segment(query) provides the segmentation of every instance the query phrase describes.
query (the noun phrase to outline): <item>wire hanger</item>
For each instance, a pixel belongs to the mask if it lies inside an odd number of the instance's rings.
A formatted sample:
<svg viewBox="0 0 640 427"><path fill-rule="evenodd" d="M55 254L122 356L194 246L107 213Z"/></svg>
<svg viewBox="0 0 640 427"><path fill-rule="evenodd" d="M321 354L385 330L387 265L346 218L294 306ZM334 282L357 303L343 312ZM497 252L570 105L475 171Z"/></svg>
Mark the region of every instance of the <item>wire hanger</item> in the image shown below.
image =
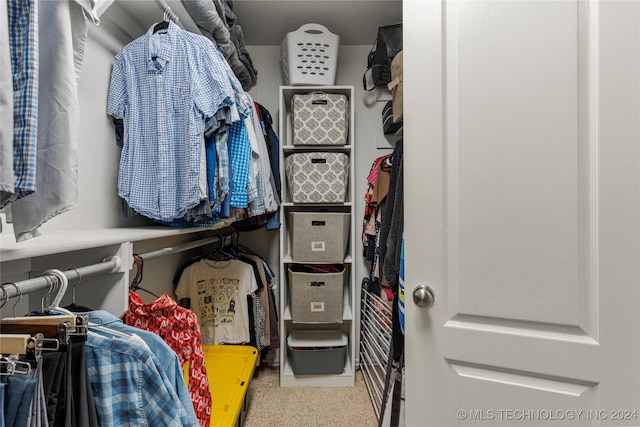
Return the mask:
<svg viewBox="0 0 640 427"><path fill-rule="evenodd" d="M8 295L8 291L4 288L5 285L10 283L5 283L1 285L0 286L0 290L2 290L3 294L3 301L1 305L0 306L0 310L7 303L9 299ZM15 285L14 283L13 285Z"/></svg>
<svg viewBox="0 0 640 427"><path fill-rule="evenodd" d="M72 288L72 304L76 305L76 288L80 283L82 280L81 274L79 273L78 269L74 268L73 270L76 272L77 278L78 279L74 284Z"/></svg>
<svg viewBox="0 0 640 427"><path fill-rule="evenodd" d="M72 289L72 300L71 304L64 307L66 309L76 313L79 312L89 312L94 310L89 307L82 305L78 305L76 302L76 287L81 283L82 279L81 275L77 268L72 269L76 272L77 277L77 281L73 284Z"/></svg>
<svg viewBox="0 0 640 427"><path fill-rule="evenodd" d="M18 304L22 297L22 292L21 288L14 283L7 283L10 285L14 286L19 295L18 299L17 299L12 308L12 311L13 317L16 317L16 312L15 312L17 304Z"/></svg>

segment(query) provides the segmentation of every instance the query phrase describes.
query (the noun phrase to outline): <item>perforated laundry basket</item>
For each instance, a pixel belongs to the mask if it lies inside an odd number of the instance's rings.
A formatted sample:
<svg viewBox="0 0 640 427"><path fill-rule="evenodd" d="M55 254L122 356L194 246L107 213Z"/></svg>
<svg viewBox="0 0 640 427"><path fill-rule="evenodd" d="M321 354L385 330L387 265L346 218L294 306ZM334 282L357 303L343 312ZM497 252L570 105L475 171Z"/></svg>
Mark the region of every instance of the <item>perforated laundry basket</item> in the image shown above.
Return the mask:
<svg viewBox="0 0 640 427"><path fill-rule="evenodd" d="M339 43L339 36L330 32L327 28L319 24L311 23L302 26L296 31L287 33L281 45L281 62L284 79L287 85L334 85L336 74Z"/></svg>

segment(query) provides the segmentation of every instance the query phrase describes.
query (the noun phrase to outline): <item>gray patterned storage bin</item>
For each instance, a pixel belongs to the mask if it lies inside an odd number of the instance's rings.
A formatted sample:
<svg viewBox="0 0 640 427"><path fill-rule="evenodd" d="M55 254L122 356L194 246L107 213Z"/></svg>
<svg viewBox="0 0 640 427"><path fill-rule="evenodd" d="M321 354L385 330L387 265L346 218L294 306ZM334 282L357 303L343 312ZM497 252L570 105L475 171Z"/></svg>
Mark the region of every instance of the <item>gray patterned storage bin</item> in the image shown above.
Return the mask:
<svg viewBox="0 0 640 427"><path fill-rule="evenodd" d="M348 137L349 109L349 101L345 95L320 92L313 92L308 94L297 94L292 97L293 139L293 145L345 145Z"/></svg>
<svg viewBox="0 0 640 427"><path fill-rule="evenodd" d="M302 152L290 154L285 160L285 171L291 199L294 203L341 203L345 202L349 170L349 158L347 154L334 152Z"/></svg>

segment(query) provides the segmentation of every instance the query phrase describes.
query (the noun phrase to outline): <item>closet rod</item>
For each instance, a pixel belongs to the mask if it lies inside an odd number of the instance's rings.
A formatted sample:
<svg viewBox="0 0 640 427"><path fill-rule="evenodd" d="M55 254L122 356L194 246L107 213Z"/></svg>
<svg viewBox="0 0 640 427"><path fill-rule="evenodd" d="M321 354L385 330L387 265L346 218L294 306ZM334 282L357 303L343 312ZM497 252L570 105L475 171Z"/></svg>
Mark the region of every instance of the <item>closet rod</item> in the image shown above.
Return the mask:
<svg viewBox="0 0 640 427"><path fill-rule="evenodd" d="M166 255L185 251L203 246L214 243L220 242L225 243L226 239L232 236L228 235L219 235L211 237L182 244L153 251L143 254L138 254L144 261Z"/></svg>
<svg viewBox="0 0 640 427"><path fill-rule="evenodd" d="M5 298L7 299L18 296L41 290L49 289L51 285L51 281L47 280L47 276L54 277L53 275L44 275L17 282L12 282L1 284L5 292L0 292L0 299ZM69 281L79 278L111 272L115 272L120 268L121 262L117 256L104 258L103 262L87 266L67 270L62 272L66 276Z"/></svg>

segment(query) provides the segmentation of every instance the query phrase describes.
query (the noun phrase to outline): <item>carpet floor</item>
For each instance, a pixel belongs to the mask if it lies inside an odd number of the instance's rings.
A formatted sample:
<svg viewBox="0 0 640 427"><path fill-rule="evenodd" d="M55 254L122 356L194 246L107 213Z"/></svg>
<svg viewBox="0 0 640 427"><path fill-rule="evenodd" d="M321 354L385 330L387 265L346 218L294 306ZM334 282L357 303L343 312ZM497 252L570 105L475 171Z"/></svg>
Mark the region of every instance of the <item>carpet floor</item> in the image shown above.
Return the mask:
<svg viewBox="0 0 640 427"><path fill-rule="evenodd" d="M252 379L247 392L248 406L243 427L375 427L379 424L361 373L356 373L355 387L279 387L279 367L262 367L255 370L259 374Z"/></svg>

